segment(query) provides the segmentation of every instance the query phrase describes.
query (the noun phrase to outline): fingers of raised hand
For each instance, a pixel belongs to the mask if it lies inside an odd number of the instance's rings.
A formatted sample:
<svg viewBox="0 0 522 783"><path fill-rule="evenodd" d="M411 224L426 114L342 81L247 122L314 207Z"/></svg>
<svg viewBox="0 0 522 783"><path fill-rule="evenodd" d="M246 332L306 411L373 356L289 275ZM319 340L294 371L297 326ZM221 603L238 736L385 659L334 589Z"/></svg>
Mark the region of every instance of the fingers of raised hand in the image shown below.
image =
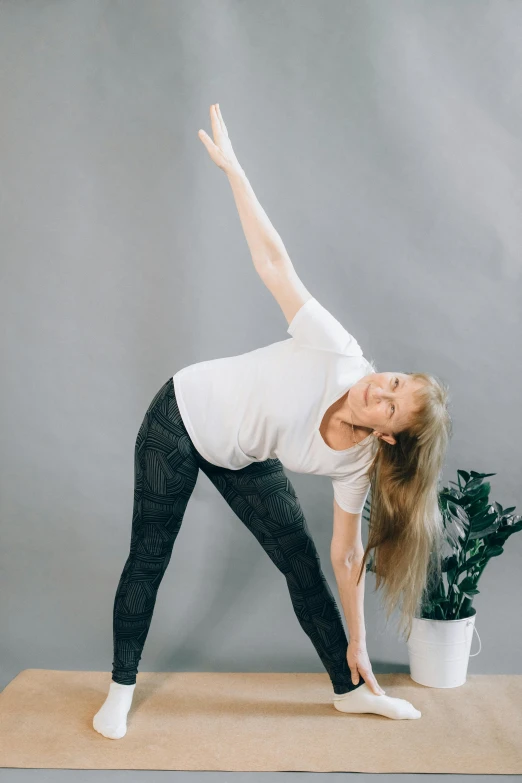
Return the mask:
<svg viewBox="0 0 522 783"><path fill-rule="evenodd" d="M222 152L218 146L217 146L202 128L198 133L199 137L204 144L211 158L220 168L224 168L225 164L225 158Z"/></svg>
<svg viewBox="0 0 522 783"><path fill-rule="evenodd" d="M216 111L221 127L222 130L226 137L227 135L228 137L228 132L224 121L220 110L219 104L215 104Z"/></svg>
<svg viewBox="0 0 522 783"><path fill-rule="evenodd" d="M211 149L214 152L219 152L219 150L215 143L203 129L199 129L201 130L197 133L207 148L210 153Z"/></svg>
<svg viewBox="0 0 522 783"><path fill-rule="evenodd" d="M214 138L214 140L217 146L221 147L225 138L227 135L217 104L211 105L210 111L211 121Z"/></svg>
<svg viewBox="0 0 522 783"><path fill-rule="evenodd" d="M210 110L210 117L213 134L214 138L214 142L217 144L218 142L220 132L221 134L221 129L219 121L215 107L215 105L211 105Z"/></svg>

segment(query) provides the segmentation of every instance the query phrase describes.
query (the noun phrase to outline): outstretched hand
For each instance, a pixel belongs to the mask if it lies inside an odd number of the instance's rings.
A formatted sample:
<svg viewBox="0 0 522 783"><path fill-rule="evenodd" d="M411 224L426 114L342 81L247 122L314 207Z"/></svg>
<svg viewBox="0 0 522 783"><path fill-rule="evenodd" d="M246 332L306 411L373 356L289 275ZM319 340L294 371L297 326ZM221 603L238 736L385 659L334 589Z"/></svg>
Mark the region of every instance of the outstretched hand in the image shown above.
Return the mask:
<svg viewBox="0 0 522 783"><path fill-rule="evenodd" d="M365 643L354 640L350 640L347 651L347 660L351 673L352 681L354 685L358 684L360 675L362 676L367 686L377 695L383 695L385 692L378 683L373 673L371 664L368 655Z"/></svg>
<svg viewBox="0 0 522 783"><path fill-rule="evenodd" d="M213 104L210 108L210 114L212 129L214 140L212 140L204 130L201 129L197 132L199 137L206 147L211 159L222 169L227 173L236 170L242 170L235 154L223 119L219 108L219 104Z"/></svg>

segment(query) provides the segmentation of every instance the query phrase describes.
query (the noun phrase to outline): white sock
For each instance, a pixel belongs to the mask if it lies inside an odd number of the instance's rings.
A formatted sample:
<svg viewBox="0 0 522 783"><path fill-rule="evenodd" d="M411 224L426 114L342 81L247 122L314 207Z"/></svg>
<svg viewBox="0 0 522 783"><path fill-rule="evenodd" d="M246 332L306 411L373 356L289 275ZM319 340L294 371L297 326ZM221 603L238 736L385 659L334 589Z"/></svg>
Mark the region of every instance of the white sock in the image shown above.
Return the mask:
<svg viewBox="0 0 522 783"><path fill-rule="evenodd" d="M385 695L377 695L368 687L365 682L361 686L345 694L335 695L333 700L334 706L337 710L347 713L372 713L379 714L392 719L415 719L421 717L421 712L415 708L411 703L406 700L399 698L395 698Z"/></svg>
<svg viewBox="0 0 522 783"><path fill-rule="evenodd" d="M108 695L104 703L93 719L93 728L98 732L107 738L118 739L124 736L127 730L127 715L130 709L136 683L129 685L122 684L111 681Z"/></svg>

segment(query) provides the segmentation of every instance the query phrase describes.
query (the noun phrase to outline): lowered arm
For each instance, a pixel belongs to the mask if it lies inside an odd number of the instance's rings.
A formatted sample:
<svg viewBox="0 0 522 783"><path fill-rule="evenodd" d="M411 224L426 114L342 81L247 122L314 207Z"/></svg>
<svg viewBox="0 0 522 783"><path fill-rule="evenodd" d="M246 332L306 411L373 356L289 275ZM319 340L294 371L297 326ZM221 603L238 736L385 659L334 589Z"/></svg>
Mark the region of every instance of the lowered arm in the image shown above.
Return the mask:
<svg viewBox="0 0 522 783"><path fill-rule="evenodd" d="M364 616L364 603L365 575L364 570L358 585L356 584L364 553L364 548L361 536L361 526L362 512L355 514L342 510L334 498L333 531L331 546L331 560L349 632L349 641L365 641L366 635Z"/></svg>

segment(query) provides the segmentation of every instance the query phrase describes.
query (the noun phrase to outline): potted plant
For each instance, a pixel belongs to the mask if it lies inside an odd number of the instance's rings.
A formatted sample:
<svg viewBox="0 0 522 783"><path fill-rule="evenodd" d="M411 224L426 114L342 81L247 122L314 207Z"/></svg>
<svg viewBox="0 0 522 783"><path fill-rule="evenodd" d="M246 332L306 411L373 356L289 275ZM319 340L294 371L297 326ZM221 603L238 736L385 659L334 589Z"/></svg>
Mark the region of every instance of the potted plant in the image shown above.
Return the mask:
<svg viewBox="0 0 522 783"><path fill-rule="evenodd" d="M452 552L443 558L441 566L442 576L439 582L431 586L422 599L419 616L413 619L412 630L407 642L411 677L420 684L440 688L456 687L465 683L469 659L480 652L481 645L479 636L479 650L470 657L471 642L475 625L476 609L472 606L474 596L478 594L477 584L489 560L502 554L505 542L513 533L522 530L522 516L513 514L515 506L504 509L498 502L489 503L490 484L485 478L496 475L458 470L458 483L450 482L454 487L445 487L438 493L439 505L443 520L446 541ZM363 515L369 522L369 498ZM373 557L365 569L373 571Z"/></svg>

